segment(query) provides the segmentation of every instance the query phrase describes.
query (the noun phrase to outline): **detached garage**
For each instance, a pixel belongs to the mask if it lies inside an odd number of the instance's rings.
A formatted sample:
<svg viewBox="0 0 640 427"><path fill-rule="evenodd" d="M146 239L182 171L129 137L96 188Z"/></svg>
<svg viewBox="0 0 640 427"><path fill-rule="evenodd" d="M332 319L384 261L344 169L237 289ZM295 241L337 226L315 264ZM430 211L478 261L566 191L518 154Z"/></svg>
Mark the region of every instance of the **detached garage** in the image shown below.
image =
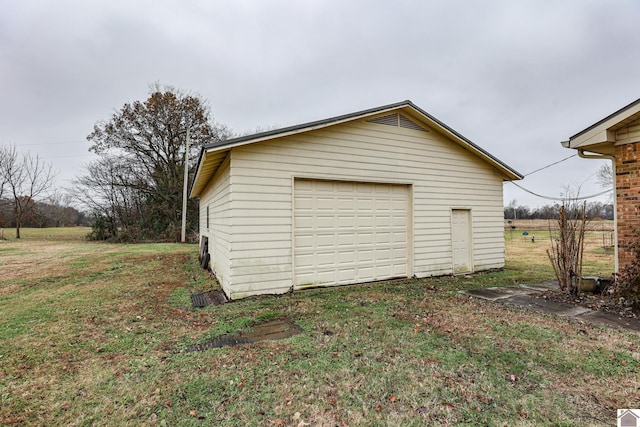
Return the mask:
<svg viewBox="0 0 640 427"><path fill-rule="evenodd" d="M398 103L314 122L207 145L202 149L190 197L200 198L200 220L201 252L229 298L236 299L263 293L281 293L309 287L341 285L395 278L469 273L504 267L503 201L502 186L504 181L522 179L521 175L409 101Z"/></svg>

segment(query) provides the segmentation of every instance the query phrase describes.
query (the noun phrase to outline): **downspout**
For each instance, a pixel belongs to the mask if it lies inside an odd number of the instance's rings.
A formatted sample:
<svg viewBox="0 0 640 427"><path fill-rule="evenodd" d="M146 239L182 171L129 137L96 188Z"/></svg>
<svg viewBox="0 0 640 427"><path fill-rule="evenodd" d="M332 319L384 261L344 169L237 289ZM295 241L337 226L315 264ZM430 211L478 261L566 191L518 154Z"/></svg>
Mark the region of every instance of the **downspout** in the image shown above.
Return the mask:
<svg viewBox="0 0 640 427"><path fill-rule="evenodd" d="M614 248L615 268L615 272L618 272L619 265L618 260L618 225L617 202L616 177L616 167L615 156L600 154L586 154L584 149L577 149L579 157L586 159L600 159L598 160L606 159L611 160L612 165L613 187L614 219Z"/></svg>

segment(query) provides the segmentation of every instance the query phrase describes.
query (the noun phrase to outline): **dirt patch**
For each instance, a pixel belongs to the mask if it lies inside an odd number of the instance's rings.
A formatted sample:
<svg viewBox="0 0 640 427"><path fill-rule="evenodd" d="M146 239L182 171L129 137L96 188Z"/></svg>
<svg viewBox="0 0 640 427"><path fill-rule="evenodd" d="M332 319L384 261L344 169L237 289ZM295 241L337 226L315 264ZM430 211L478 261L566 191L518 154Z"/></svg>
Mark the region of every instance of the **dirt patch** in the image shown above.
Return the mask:
<svg viewBox="0 0 640 427"><path fill-rule="evenodd" d="M242 333L238 336L232 336L224 335L205 342L193 345L188 348L186 352L199 352L215 348L219 348L227 346L234 346L262 341L273 341L288 338L303 332L301 328L290 320L285 318L279 318L277 319L272 319L261 322L255 325L247 333Z"/></svg>

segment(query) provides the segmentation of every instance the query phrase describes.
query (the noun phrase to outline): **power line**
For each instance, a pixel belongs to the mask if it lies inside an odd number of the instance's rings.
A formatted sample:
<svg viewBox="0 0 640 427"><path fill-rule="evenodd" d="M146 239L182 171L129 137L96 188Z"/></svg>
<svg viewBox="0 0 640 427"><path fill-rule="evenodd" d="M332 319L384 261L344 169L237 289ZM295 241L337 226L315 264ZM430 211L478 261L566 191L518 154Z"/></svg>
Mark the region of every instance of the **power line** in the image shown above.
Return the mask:
<svg viewBox="0 0 640 427"><path fill-rule="evenodd" d="M545 199L557 201L562 201L567 199L563 198L548 196L541 195L527 189L512 181L508 181L512 184L524 191L537 197ZM613 191L613 189L608 189L598 193L589 196L570 198L573 200L585 200L597 197Z"/></svg>
<svg viewBox="0 0 640 427"><path fill-rule="evenodd" d="M540 171L548 168L555 165L565 161L578 155L576 154L574 154L567 157L552 163L540 168L533 171L524 175L524 177L528 176Z"/></svg>

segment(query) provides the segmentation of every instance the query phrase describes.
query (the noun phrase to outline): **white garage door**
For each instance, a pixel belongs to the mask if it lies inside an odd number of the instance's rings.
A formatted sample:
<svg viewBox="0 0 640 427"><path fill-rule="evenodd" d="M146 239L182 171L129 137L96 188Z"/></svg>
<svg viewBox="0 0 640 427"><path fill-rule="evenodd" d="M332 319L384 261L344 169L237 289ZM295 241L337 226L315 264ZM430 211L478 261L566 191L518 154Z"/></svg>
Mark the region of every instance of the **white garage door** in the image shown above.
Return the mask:
<svg viewBox="0 0 640 427"><path fill-rule="evenodd" d="M318 285L345 284L409 276L408 253L409 195L408 186L402 185L296 179L294 185L294 255L296 288Z"/></svg>

